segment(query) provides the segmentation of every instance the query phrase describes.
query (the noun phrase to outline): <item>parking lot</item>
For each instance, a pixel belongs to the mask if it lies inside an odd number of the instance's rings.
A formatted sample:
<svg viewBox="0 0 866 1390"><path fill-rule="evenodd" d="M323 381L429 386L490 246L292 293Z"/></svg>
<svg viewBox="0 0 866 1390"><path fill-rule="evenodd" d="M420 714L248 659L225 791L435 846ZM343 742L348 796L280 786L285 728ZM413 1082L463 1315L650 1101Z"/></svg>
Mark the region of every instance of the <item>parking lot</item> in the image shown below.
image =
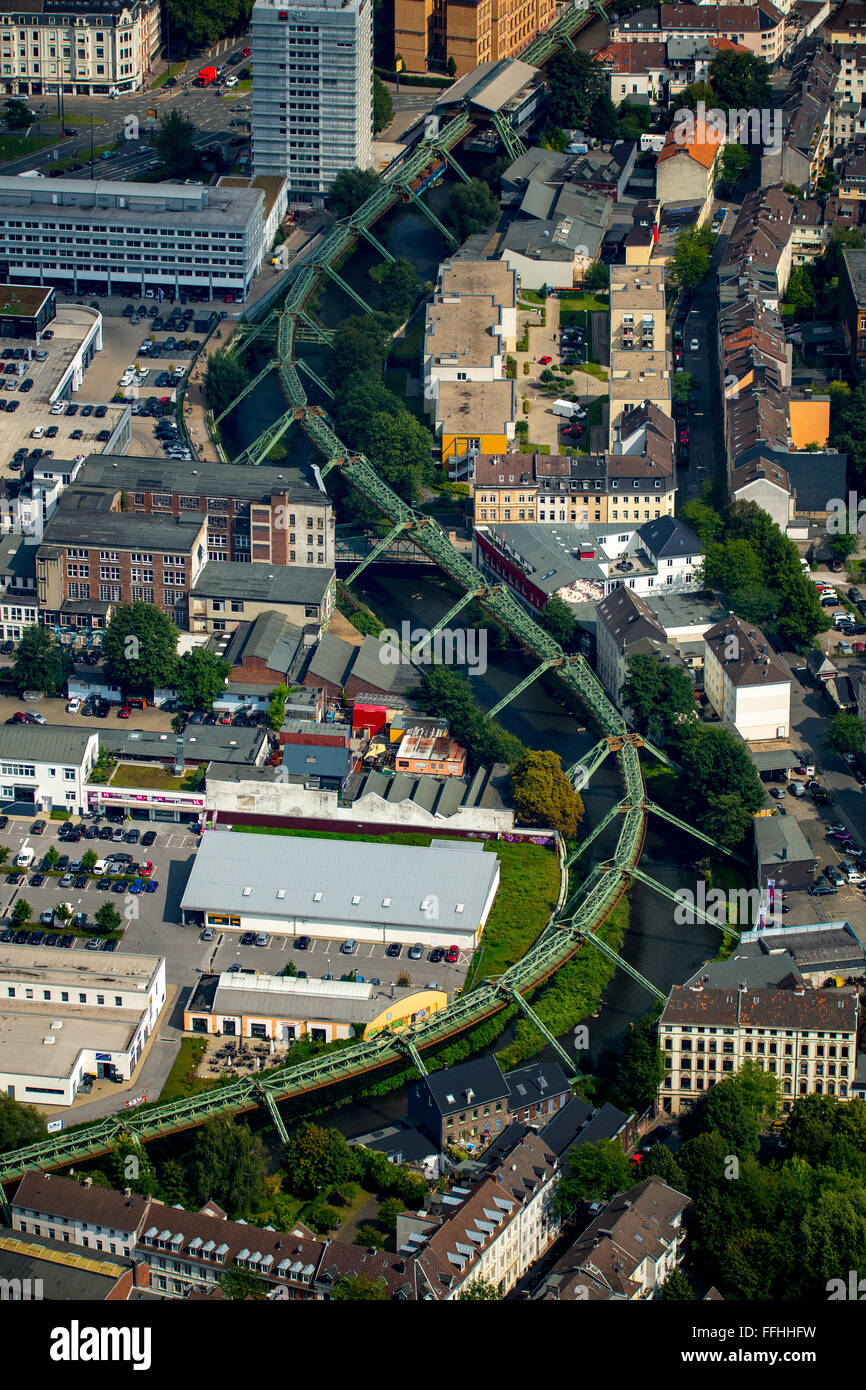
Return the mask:
<svg viewBox="0 0 866 1390"><path fill-rule="evenodd" d="M838 840L828 838L831 825L842 825L852 834L852 848L863 848L863 841L854 822L832 799L828 805L817 807L810 796L797 797L787 793L778 803L786 815L795 817L817 859L816 877L824 874L828 865L836 869L842 860L849 857L849 849ZM818 919L822 921L848 920L860 937L866 929L866 896L863 885L845 882L844 875L836 893L817 896L803 892L788 892L787 903L791 911L780 919L785 926L809 922Z"/></svg>
<svg viewBox="0 0 866 1390"><path fill-rule="evenodd" d="M355 971L359 980L389 985L407 977L410 985L416 988L435 987L452 994L463 984L471 959L472 952L460 952L457 963L450 964L444 960L434 963L429 960L431 947L424 948L420 961L408 958L409 945L402 945L399 957L389 957L382 943L360 942L355 953L349 956L341 951L342 939L311 937L309 947L303 951L297 948L297 937L271 936L269 947L241 946L242 932L219 930L211 943L206 945L211 963L207 969L227 972L232 966L261 973L279 974L291 960L299 973L312 979L337 978Z"/></svg>

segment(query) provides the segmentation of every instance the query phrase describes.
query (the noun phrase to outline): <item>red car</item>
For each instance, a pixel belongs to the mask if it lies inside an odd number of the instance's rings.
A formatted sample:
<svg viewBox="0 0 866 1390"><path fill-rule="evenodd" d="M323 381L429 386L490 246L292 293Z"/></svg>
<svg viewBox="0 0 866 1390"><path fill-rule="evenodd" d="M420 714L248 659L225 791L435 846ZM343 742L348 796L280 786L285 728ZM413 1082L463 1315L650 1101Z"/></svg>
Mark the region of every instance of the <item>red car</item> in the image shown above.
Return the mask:
<svg viewBox="0 0 866 1390"><path fill-rule="evenodd" d="M459 949L456 945L452 945L447 949L445 958L448 963L456 963L459 958Z"/></svg>
<svg viewBox="0 0 866 1390"><path fill-rule="evenodd" d="M689 441L689 435L687 429L681 429L679 433L679 440L680 444L687 444Z"/></svg>
<svg viewBox="0 0 866 1390"><path fill-rule="evenodd" d="M139 877L146 878L150 877L152 875L154 867L151 861L146 861L139 867Z"/></svg>
<svg viewBox="0 0 866 1390"><path fill-rule="evenodd" d="M858 654L863 654L866 650L866 643L861 641L853 642L853 651Z"/></svg>
<svg viewBox="0 0 866 1390"><path fill-rule="evenodd" d="M132 710L127 704L118 708L117 718L128 719L131 717Z"/></svg>
<svg viewBox="0 0 866 1390"><path fill-rule="evenodd" d="M568 436L579 437L583 432L583 427L578 425L564 427L563 433Z"/></svg>
<svg viewBox="0 0 866 1390"><path fill-rule="evenodd" d="M246 58L247 57L251 56L251 52L252 52L251 48L247 47L242 50L242 56Z"/></svg>
<svg viewBox="0 0 866 1390"><path fill-rule="evenodd" d="M231 291L227 291L224 296L223 302L229 304L234 302L234 293Z"/></svg>
<svg viewBox="0 0 866 1390"><path fill-rule="evenodd" d="M11 717L9 722L19 724L29 723L29 721L24 713L20 711L16 711Z"/></svg>
<svg viewBox="0 0 866 1390"><path fill-rule="evenodd" d="M232 722L232 716L231 712L224 712L220 717L218 721L219 725L230 725Z"/></svg>
<svg viewBox="0 0 866 1390"><path fill-rule="evenodd" d="M547 355L543 356L539 359L540 365L545 366L551 364L553 360L552 356Z"/></svg>
<svg viewBox="0 0 866 1390"><path fill-rule="evenodd" d="M642 1164L644 1155L638 1152L631 1156L630 1160L631 1164L636 1165L636 1166Z"/></svg>

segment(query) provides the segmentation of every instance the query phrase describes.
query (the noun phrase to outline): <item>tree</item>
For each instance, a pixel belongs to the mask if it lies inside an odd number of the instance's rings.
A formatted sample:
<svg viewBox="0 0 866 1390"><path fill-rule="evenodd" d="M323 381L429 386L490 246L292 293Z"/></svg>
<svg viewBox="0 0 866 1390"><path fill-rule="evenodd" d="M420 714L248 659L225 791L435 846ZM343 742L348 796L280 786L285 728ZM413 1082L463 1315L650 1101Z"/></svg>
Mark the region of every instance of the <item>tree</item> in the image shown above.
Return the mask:
<svg viewBox="0 0 866 1390"><path fill-rule="evenodd" d="M307 1122L294 1133L286 1150L285 1166L291 1182L293 1191L301 1195L314 1195L319 1188L330 1188L358 1177L358 1160L339 1131Z"/></svg>
<svg viewBox="0 0 866 1390"><path fill-rule="evenodd" d="M643 734L666 740L683 725L695 720L694 687L686 671L682 668L661 663L656 657L645 654L638 654L627 659L628 674L621 690L621 702L630 709L636 729Z"/></svg>
<svg viewBox="0 0 866 1390"><path fill-rule="evenodd" d="M102 649L106 674L110 680L127 692L138 695L151 695L154 689L172 686L176 670L176 651L179 633L171 618L152 604L138 601L119 606L114 612L103 636Z"/></svg>
<svg viewBox="0 0 866 1390"><path fill-rule="evenodd" d="M182 654L178 661L174 679L174 687L177 697L184 709L211 709L215 697L224 692L227 680L231 672L231 665L204 647L197 647Z"/></svg>
<svg viewBox="0 0 866 1390"><path fill-rule="evenodd" d="M225 1116L212 1116L197 1131L190 1168L190 1181L196 1200L203 1203L212 1197L232 1217L260 1209L265 1193L264 1181L268 1170L266 1151L260 1137L254 1136L246 1124Z"/></svg>
<svg viewBox="0 0 866 1390"><path fill-rule="evenodd" d="M5 117L7 125L10 130L27 130L34 120L34 115L24 102L16 101L6 108Z"/></svg>
<svg viewBox="0 0 866 1390"><path fill-rule="evenodd" d="M553 594L548 599L537 618L538 623L549 632L563 648L568 648L573 639L576 627L576 619L572 610L558 594Z"/></svg>
<svg viewBox="0 0 866 1390"><path fill-rule="evenodd" d="M694 1291L687 1277L680 1270L675 1269L666 1278L656 1295L656 1301L695 1301Z"/></svg>
<svg viewBox="0 0 866 1390"><path fill-rule="evenodd" d="M403 323L409 316L421 289L421 279L411 262L404 257L393 261L385 261L373 266L369 272L370 276L379 286L379 303L381 312L387 315L396 328Z"/></svg>
<svg viewBox="0 0 866 1390"><path fill-rule="evenodd" d="M589 134L601 141L611 141L617 139L620 134L622 124L617 110L609 96L605 91L595 98L589 111L586 123L586 129Z"/></svg>
<svg viewBox="0 0 866 1390"><path fill-rule="evenodd" d="M678 1152L677 1160L686 1180L686 1192L695 1198L699 1198L721 1185L724 1180L731 1151L729 1141L717 1131L709 1130L687 1140Z"/></svg>
<svg viewBox="0 0 866 1390"><path fill-rule="evenodd" d="M501 1296L496 1286L490 1282L478 1277L469 1283L466 1287L458 1296L458 1301L501 1301Z"/></svg>
<svg viewBox="0 0 866 1390"><path fill-rule="evenodd" d="M452 79L456 76L457 70L457 63L453 56L449 56L446 66L446 70L448 74Z"/></svg>
<svg viewBox="0 0 866 1390"><path fill-rule="evenodd" d="M840 754L862 752L864 745L864 723L856 716L841 710L829 720L826 730L825 743Z"/></svg>
<svg viewBox="0 0 866 1390"><path fill-rule="evenodd" d="M423 483L431 481L434 471L432 458L433 438L429 430L402 406L398 412L374 416L371 423L375 436L368 451L371 460L380 476L404 499L411 502L418 498Z"/></svg>
<svg viewBox="0 0 866 1390"><path fill-rule="evenodd" d="M562 50L553 55L548 61L545 72L547 91L547 115L553 123L564 128L584 127L588 122L591 111L596 101L605 91L605 79L601 67L587 53Z"/></svg>
<svg viewBox="0 0 866 1390"><path fill-rule="evenodd" d="M652 121L652 117L649 108L636 105L626 99L620 105L618 109L618 132L621 139L639 140L641 134L649 130Z"/></svg>
<svg viewBox="0 0 866 1390"><path fill-rule="evenodd" d="M46 1119L32 1106L16 1101L4 1091L0 1091L0 1152L6 1152L40 1142L46 1137Z"/></svg>
<svg viewBox="0 0 866 1390"><path fill-rule="evenodd" d="M658 1045L657 1022L651 1015L643 1015L627 1032L618 1061L614 1085L615 1094L627 1110L643 1111L655 1100L665 1076L665 1057Z"/></svg>
<svg viewBox="0 0 866 1390"><path fill-rule="evenodd" d="M621 1146L614 1140L600 1140L569 1151L567 1168L552 1198L552 1204L562 1218L569 1216L578 1204L586 1200L608 1198L628 1187L632 1179L631 1165Z"/></svg>
<svg viewBox="0 0 866 1390"><path fill-rule="evenodd" d="M709 76L714 95L713 104L727 110L734 108L768 108L772 106L772 91L770 83L770 68L765 60L750 52L726 50L719 53L710 65Z"/></svg>
<svg viewBox="0 0 866 1390"><path fill-rule="evenodd" d="M267 1291L267 1286L259 1276L250 1270L233 1268L225 1271L219 1276L217 1283L229 1300L242 1300L248 1298L263 1299Z"/></svg>
<svg viewBox="0 0 866 1390"><path fill-rule="evenodd" d="M8 860L10 852L9 847L0 845L0 864L5 864Z"/></svg>
<svg viewBox="0 0 866 1390"><path fill-rule="evenodd" d="M680 95L678 99L683 108L696 112L699 102L703 102L705 108L713 108L715 101L716 95L711 85L703 81L697 81L688 85Z"/></svg>
<svg viewBox="0 0 866 1390"><path fill-rule="evenodd" d="M379 175L372 170L353 168L340 170L335 179L328 194L328 209L338 218L348 217L368 199L379 185Z"/></svg>
<svg viewBox="0 0 866 1390"><path fill-rule="evenodd" d="M582 800L563 772L560 755L554 752L527 749L512 768L512 794L519 818L524 824L547 826L557 830L568 840L573 840L584 811Z"/></svg>
<svg viewBox="0 0 866 1390"><path fill-rule="evenodd" d="M123 1190L128 1187L133 1191L144 1195L156 1193L159 1187L156 1169L143 1146L136 1140L126 1135L122 1135L116 1139L106 1160L106 1172L110 1185L117 1189Z"/></svg>
<svg viewBox="0 0 866 1390"><path fill-rule="evenodd" d="M585 272L583 278L583 284L588 289L608 289L610 282L610 270L607 264L599 260L592 263Z"/></svg>
<svg viewBox="0 0 866 1390"><path fill-rule="evenodd" d="M641 1166L641 1177L658 1176L669 1186L682 1193L686 1190L686 1181L684 1173L671 1151L662 1143L656 1143L645 1157Z"/></svg>
<svg viewBox="0 0 866 1390"><path fill-rule="evenodd" d="M69 651L59 646L50 628L43 625L31 625L24 628L16 652L12 670L12 679L20 695L27 690L35 690L47 695L56 695L62 691L73 668L73 660Z"/></svg>
<svg viewBox="0 0 866 1390"><path fill-rule="evenodd" d="M497 221L500 214L499 204L487 184L478 179L472 179L469 184L457 184L445 204L442 213L442 220L455 234L461 243L471 236L487 230Z"/></svg>
<svg viewBox="0 0 866 1390"><path fill-rule="evenodd" d="M309 1224L321 1235L326 1235L331 1231L338 1229L343 1222L339 1212L329 1205L323 1205L315 1208L308 1217Z"/></svg>
<svg viewBox="0 0 866 1390"><path fill-rule="evenodd" d="M468 750L473 771L480 765L489 766L494 762L515 763L525 750L519 741L489 718L476 703L469 681L444 665L435 665L424 670L421 685L412 692L426 712L442 718L449 726L454 737Z"/></svg>
<svg viewBox="0 0 866 1390"><path fill-rule="evenodd" d="M374 1250L381 1250L384 1246L384 1238L375 1226L368 1223L359 1226L355 1233L353 1244Z"/></svg>
<svg viewBox="0 0 866 1390"><path fill-rule="evenodd" d="M700 1095L683 1123L683 1132L694 1135L712 1131L720 1135L728 1148L728 1153L737 1153L741 1159L759 1152L759 1125L748 1094L737 1082L736 1076L718 1081Z"/></svg>
<svg viewBox="0 0 866 1390"><path fill-rule="evenodd" d="M373 82L373 121L374 133L377 135L388 127L393 119L394 113L393 103L389 91L378 75L374 75Z"/></svg>
<svg viewBox="0 0 866 1390"><path fill-rule="evenodd" d="M274 689L267 713L268 724L272 730L277 731L281 728L285 718L285 706L290 691L285 684L279 684Z"/></svg>
<svg viewBox="0 0 866 1390"><path fill-rule="evenodd" d="M741 177L751 165L751 157L747 149L741 144L730 142L724 148L721 158L721 171L724 181L732 187L736 185Z"/></svg>
<svg viewBox="0 0 866 1390"><path fill-rule="evenodd" d="M243 361L231 355L223 348L212 354L208 359L205 380L205 400L207 407L215 416L221 414L241 393L249 384L251 377Z"/></svg>
<svg viewBox="0 0 866 1390"><path fill-rule="evenodd" d="M709 270L711 257L710 245L711 235L706 229L696 230L683 230L678 239L674 255L670 264L671 274L675 284L686 290L694 290Z"/></svg>
<svg viewBox="0 0 866 1390"><path fill-rule="evenodd" d="M378 1222L390 1232L396 1231L398 1217L405 1209L405 1204L397 1197L387 1197L380 1205L377 1215Z"/></svg>
<svg viewBox="0 0 866 1390"><path fill-rule="evenodd" d="M745 746L727 729L696 723L682 726L679 732L676 759L681 769L677 787L681 808L677 814L732 848L741 841L754 813L764 804L765 791Z"/></svg>
<svg viewBox="0 0 866 1390"><path fill-rule="evenodd" d="M63 925L68 925L72 918L73 914L72 906L65 902L60 902L54 909L54 915L55 921Z"/></svg>
<svg viewBox="0 0 866 1390"><path fill-rule="evenodd" d="M325 360L325 378L333 387L341 387L357 375L368 374L375 380L362 385L369 387L381 386L381 379L390 344L390 330L379 314L364 318L354 315L345 319L336 333ZM353 382L356 391L363 388L361 383Z"/></svg>
<svg viewBox="0 0 866 1390"><path fill-rule="evenodd" d="M200 171L202 161L200 152L195 145L196 129L192 121L179 109L175 108L162 114L159 126L153 137L153 145L169 177L173 179L191 177Z"/></svg>
<svg viewBox="0 0 866 1390"><path fill-rule="evenodd" d="M54 868L61 857L55 845L50 845L44 856L44 861L47 868Z"/></svg>
<svg viewBox="0 0 866 1390"><path fill-rule="evenodd" d="M81 862L83 870L90 872L98 861L98 855L93 849L89 849L81 856Z"/></svg>
<svg viewBox="0 0 866 1390"><path fill-rule="evenodd" d="M685 503L680 510L680 516L697 534L704 550L717 539L723 529L724 523L719 513L706 503L697 499L693 499ZM675 377L675 382L680 379L684 373Z"/></svg>
<svg viewBox="0 0 866 1390"><path fill-rule="evenodd" d="M830 547L836 557L844 562L852 554L856 553L859 544L857 535L846 531L833 534L829 540ZM818 450L817 444L814 450L807 446L807 450L813 452Z"/></svg>
<svg viewBox="0 0 866 1390"><path fill-rule="evenodd" d="M106 933L111 933L116 931L121 927L122 919L120 914L111 902L105 901L94 915L94 920L100 930Z"/></svg>
<svg viewBox="0 0 866 1390"><path fill-rule="evenodd" d="M389 1296L385 1282L383 1278L373 1279L363 1274L344 1275L336 1282L332 1290L331 1299L338 1301L389 1301Z"/></svg>
<svg viewBox="0 0 866 1390"><path fill-rule="evenodd" d="M683 371L675 374L673 380L673 399L680 404L687 404L695 387L695 377L689 372Z"/></svg>
<svg viewBox="0 0 866 1390"><path fill-rule="evenodd" d="M14 926L18 928L22 927L31 920L32 910L31 905L24 898L19 898L15 903L12 910L11 919ZM54 910L56 915L57 909Z"/></svg>

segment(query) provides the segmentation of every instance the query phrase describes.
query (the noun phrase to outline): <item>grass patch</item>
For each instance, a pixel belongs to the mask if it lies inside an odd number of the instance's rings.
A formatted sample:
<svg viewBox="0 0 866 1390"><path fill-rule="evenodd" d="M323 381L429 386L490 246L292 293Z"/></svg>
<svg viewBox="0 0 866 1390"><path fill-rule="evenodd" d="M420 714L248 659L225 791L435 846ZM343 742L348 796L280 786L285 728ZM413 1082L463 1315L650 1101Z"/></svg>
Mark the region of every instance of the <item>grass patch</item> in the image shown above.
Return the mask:
<svg viewBox="0 0 866 1390"><path fill-rule="evenodd" d="M409 363L412 370L418 371L424 335L424 318L420 318L407 329L403 338L395 340L392 345L389 356L389 361L404 366Z"/></svg>
<svg viewBox="0 0 866 1390"><path fill-rule="evenodd" d="M132 786L151 789L174 790L191 790L191 780L194 776L194 771L187 772L180 778L174 776L160 767L132 764L118 764L111 780L120 786Z"/></svg>
<svg viewBox="0 0 866 1390"><path fill-rule="evenodd" d="M500 885L479 948L476 952L464 989L469 987L480 967L483 976L501 973L524 955L545 925L556 903L560 885L559 861L555 851L538 845L491 841L485 846L499 855L501 867Z"/></svg>
<svg viewBox="0 0 866 1390"><path fill-rule="evenodd" d="M560 309L560 319L562 323L564 315L571 315L585 311L596 312L609 312L609 295L600 296L592 293L585 293L577 296L562 296L559 301Z"/></svg>
<svg viewBox="0 0 866 1390"><path fill-rule="evenodd" d="M184 1037L181 1042L179 1050L159 1098L160 1102L178 1100L215 1087L219 1084L218 1080L198 1077L195 1072L206 1050L207 1039L199 1037Z"/></svg>
<svg viewBox="0 0 866 1390"><path fill-rule="evenodd" d="M180 62L171 65L163 74L151 83L148 89L152 91L160 89L170 77L175 77L183 71L185 67L185 62Z"/></svg>
<svg viewBox="0 0 866 1390"><path fill-rule="evenodd" d="M24 136L20 137L2 136L0 140L0 159L4 162L21 158L29 154L39 151L56 143L56 137L49 136L39 137Z"/></svg>
<svg viewBox="0 0 866 1390"><path fill-rule="evenodd" d="M221 97L221 100L226 101L234 100L238 95L247 94L251 91L251 79L241 79L234 87Z"/></svg>
<svg viewBox="0 0 866 1390"><path fill-rule="evenodd" d="M583 367L578 369L583 371L601 381L606 382L608 379L608 370L600 366L600 364L591 361L586 363Z"/></svg>
<svg viewBox="0 0 866 1390"><path fill-rule="evenodd" d="M90 127L91 116L78 114L72 115L65 113L62 122L59 115L43 116L39 118L39 126L53 125ZM105 123L104 118L93 116L93 126L98 126Z"/></svg>
<svg viewBox="0 0 866 1390"><path fill-rule="evenodd" d="M546 302L538 293L528 289L522 288L520 292L520 298L521 304L525 302L528 305L537 306L543 306Z"/></svg>

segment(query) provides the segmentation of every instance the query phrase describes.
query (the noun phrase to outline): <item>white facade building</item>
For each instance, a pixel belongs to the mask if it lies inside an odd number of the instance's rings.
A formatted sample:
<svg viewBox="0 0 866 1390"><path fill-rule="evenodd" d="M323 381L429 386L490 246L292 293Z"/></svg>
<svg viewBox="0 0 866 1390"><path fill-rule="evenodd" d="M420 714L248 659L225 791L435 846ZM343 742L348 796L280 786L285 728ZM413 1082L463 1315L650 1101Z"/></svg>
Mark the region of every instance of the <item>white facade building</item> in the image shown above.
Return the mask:
<svg viewBox="0 0 866 1390"><path fill-rule="evenodd" d="M53 808L65 808L76 814L83 814L87 806L84 789L87 778L96 761L99 741L97 731L60 726L18 724L0 726L0 802L5 807L14 801L20 807L49 814Z"/></svg>
<svg viewBox="0 0 866 1390"><path fill-rule="evenodd" d="M98 5L90 0L71 0L57 8L48 0L28 0L24 14L15 11L0 15L0 84L4 93L38 96L62 92L79 95L108 95L114 88L119 92L136 92L150 71L161 46L160 0L102 0Z"/></svg>
<svg viewBox="0 0 866 1390"><path fill-rule="evenodd" d="M51 949L4 945L0 952L0 1090L20 1101L46 1105L71 1105L84 1076L119 1076L128 1081L159 1018L166 1000L165 958L117 953L91 961L84 955Z"/></svg>
<svg viewBox="0 0 866 1390"><path fill-rule="evenodd" d="M147 184L116 181L4 177L0 177L0 263L6 263L9 283L54 284L77 293L80 280L105 286L108 293L144 293L149 286L176 291L189 286L221 295L230 289L245 296L267 250L265 235L265 191L257 187L203 186L169 183ZM101 320L95 326L101 347Z"/></svg>
<svg viewBox="0 0 866 1390"><path fill-rule="evenodd" d="M252 42L255 79L252 101L252 168L256 175L276 175L287 178L290 198L320 205L339 170L372 165L372 93L373 75L372 0L322 0L296 8L282 8L272 0L256 0L252 13Z"/></svg>
<svg viewBox="0 0 866 1390"><path fill-rule="evenodd" d="M722 721L735 728L746 742L789 738L790 727L791 675L772 651L764 635L760 630L732 615L718 623L705 634L704 684L706 696Z"/></svg>

